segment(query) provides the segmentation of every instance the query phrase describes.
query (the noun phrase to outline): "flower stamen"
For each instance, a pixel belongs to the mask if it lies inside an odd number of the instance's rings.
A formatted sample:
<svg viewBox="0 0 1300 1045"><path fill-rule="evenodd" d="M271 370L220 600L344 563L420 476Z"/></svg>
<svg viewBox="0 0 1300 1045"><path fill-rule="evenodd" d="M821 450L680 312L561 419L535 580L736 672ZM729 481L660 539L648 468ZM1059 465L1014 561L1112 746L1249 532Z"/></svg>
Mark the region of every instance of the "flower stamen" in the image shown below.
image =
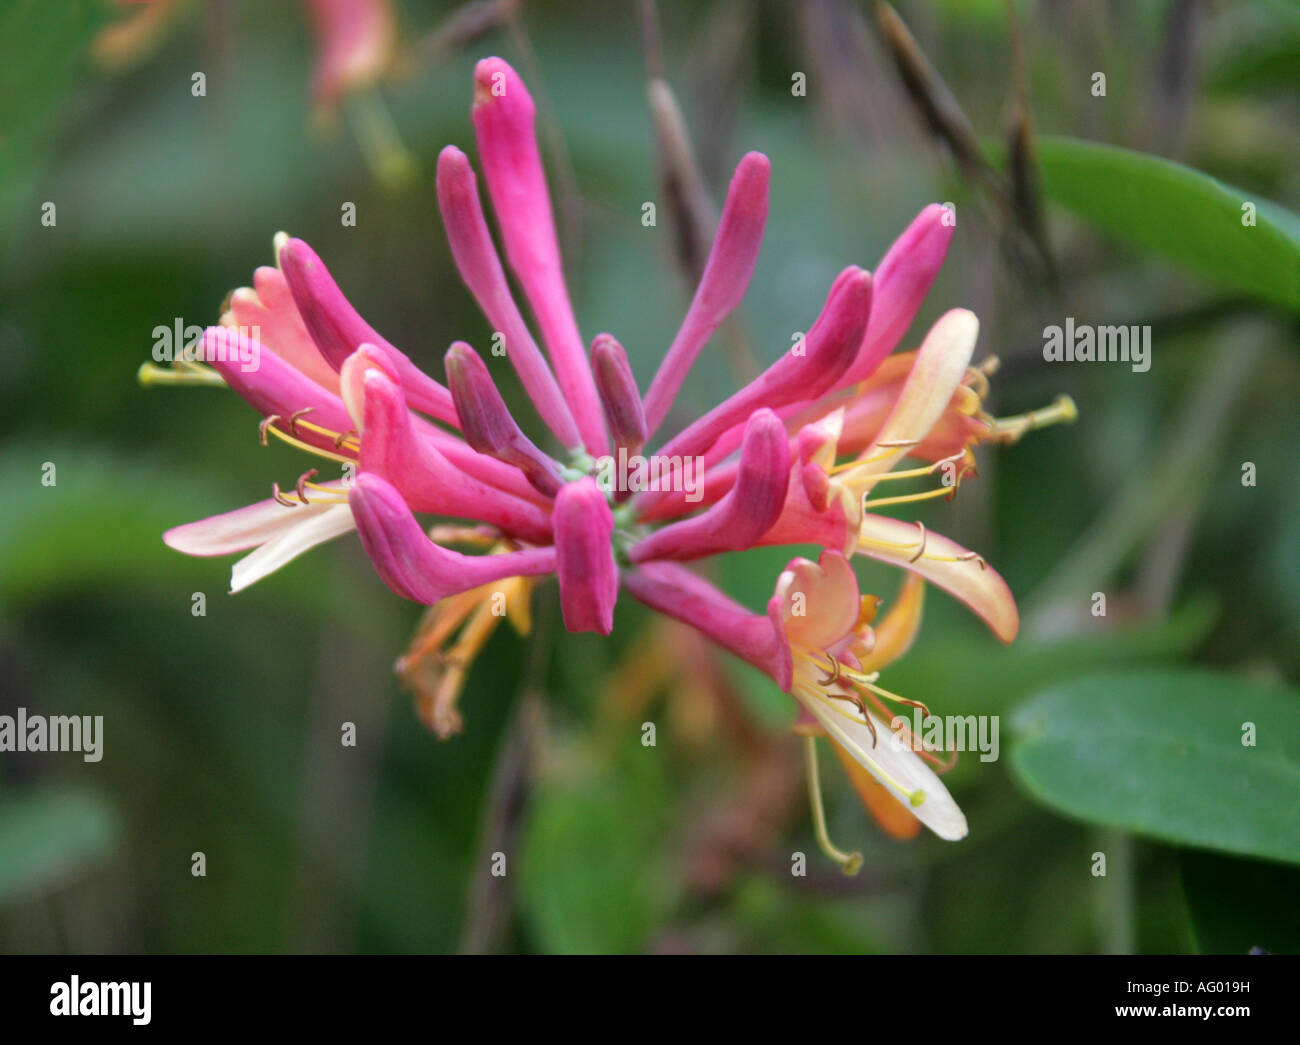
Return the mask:
<svg viewBox="0 0 1300 1045"><path fill-rule="evenodd" d="M279 428L274 424L281 419L276 415L270 415L259 423L259 429L262 445L267 445L265 437L269 432L286 443L296 448L315 455L342 463L355 463L353 457L337 454L319 447L313 446L298 439ZM298 421L299 425L307 426L307 422Z"/></svg>

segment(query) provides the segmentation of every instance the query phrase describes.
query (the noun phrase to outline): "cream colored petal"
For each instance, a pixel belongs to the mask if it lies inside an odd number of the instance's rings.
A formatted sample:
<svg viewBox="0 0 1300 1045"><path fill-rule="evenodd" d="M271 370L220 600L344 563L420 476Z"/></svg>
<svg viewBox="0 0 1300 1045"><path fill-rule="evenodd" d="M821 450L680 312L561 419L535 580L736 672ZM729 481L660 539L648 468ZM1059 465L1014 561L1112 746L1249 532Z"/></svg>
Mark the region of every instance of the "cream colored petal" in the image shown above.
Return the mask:
<svg viewBox="0 0 1300 1045"><path fill-rule="evenodd" d="M328 505L323 511L300 517L300 521L237 562L232 569L231 593L237 593L283 566L311 548L352 530L355 525L350 507L345 503Z"/></svg>
<svg viewBox="0 0 1300 1045"><path fill-rule="evenodd" d="M833 701L818 692L796 684L794 693L832 739L886 788L893 797L934 833L945 840L959 840L968 834L966 818L940 779L923 760L874 716L875 738L858 711L846 702Z"/></svg>
<svg viewBox="0 0 1300 1045"><path fill-rule="evenodd" d="M902 567L919 575L964 602L984 620L999 638L1010 643L1018 633L1019 619L1014 597L1003 578L980 558L944 536L921 529L917 524L865 513L859 529L858 552L877 560Z"/></svg>
<svg viewBox="0 0 1300 1045"><path fill-rule="evenodd" d="M979 319L968 309L952 309L937 320L925 338L894 406L871 445L859 457L864 463L851 473L856 478L887 473L908 451L908 445L887 445L892 443L913 444L922 441L942 416L954 393L964 377L973 353L979 330ZM865 484L859 488L864 493L871 487Z"/></svg>
<svg viewBox="0 0 1300 1045"><path fill-rule="evenodd" d="M170 547L185 554L196 556L212 556L244 551L261 545L298 525L306 517L322 514L332 503L321 502L289 506L272 498L242 508L172 528L163 534L163 540ZM328 481L321 486L345 490L341 481Z"/></svg>

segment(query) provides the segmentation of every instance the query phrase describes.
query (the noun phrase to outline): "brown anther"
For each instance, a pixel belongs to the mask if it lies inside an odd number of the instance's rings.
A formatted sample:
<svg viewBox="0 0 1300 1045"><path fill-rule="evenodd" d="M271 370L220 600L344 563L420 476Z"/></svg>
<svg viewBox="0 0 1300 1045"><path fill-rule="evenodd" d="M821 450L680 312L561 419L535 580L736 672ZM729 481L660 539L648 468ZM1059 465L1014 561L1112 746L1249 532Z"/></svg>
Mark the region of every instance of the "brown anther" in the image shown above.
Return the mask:
<svg viewBox="0 0 1300 1045"><path fill-rule="evenodd" d="M876 746L878 738L876 728L863 698L856 691L842 694L834 693L828 695L833 699L839 699L848 701L862 714L864 722L871 733L873 740L872 747Z"/></svg>
<svg viewBox="0 0 1300 1045"><path fill-rule="evenodd" d="M273 482L273 498L279 503L285 506L292 507L298 506L298 503L287 498L282 492L277 482Z"/></svg>
<svg viewBox="0 0 1300 1045"><path fill-rule="evenodd" d="M342 449L343 443L350 437L355 436L359 438L360 434L356 429L349 429L348 431L341 433L335 437L334 444L336 449Z"/></svg>
<svg viewBox="0 0 1300 1045"><path fill-rule="evenodd" d="M864 722L868 727L872 737L872 744L873 750L877 745L878 740L877 731L875 725L863 702L859 697L858 705L863 714Z"/></svg>
<svg viewBox="0 0 1300 1045"><path fill-rule="evenodd" d="M967 368L967 376L971 379L971 383L979 399L982 400L988 397L990 389L988 378L982 370L972 366Z"/></svg>
<svg viewBox="0 0 1300 1045"><path fill-rule="evenodd" d="M296 439L298 436L296 429L296 423L299 418L306 414L314 411L315 407L307 407L294 412L289 419L290 432Z"/></svg>
<svg viewBox="0 0 1300 1045"><path fill-rule="evenodd" d="M957 491L966 475L974 472L974 465L968 465L959 471L950 492L945 500L950 501L954 498Z"/></svg>
<svg viewBox="0 0 1300 1045"><path fill-rule="evenodd" d="M309 502L305 494L304 487L309 480L318 474L316 469L311 469L298 478L296 486L298 496L300 501L304 504L308 504Z"/></svg>
<svg viewBox="0 0 1300 1045"><path fill-rule="evenodd" d="M922 702L916 700L905 698L898 698L901 704L919 709L922 713L922 719L930 717L931 713L927 706Z"/></svg>
<svg viewBox="0 0 1300 1045"><path fill-rule="evenodd" d="M911 564L917 562L924 554L928 540L928 535L924 524L918 520L917 524L920 530L921 536L920 546L915 554L909 561Z"/></svg>
<svg viewBox="0 0 1300 1045"><path fill-rule="evenodd" d="M268 445L267 438L267 431L270 426L279 420L279 415L273 415L265 416L259 423L259 434L260 444L264 447Z"/></svg>
<svg viewBox="0 0 1300 1045"><path fill-rule="evenodd" d="M819 680L819 684L823 686L828 686L838 682L841 676L841 665L837 658L833 655L827 654L834 666L834 675L828 674L826 678ZM823 667L822 671L827 671Z"/></svg>
<svg viewBox="0 0 1300 1045"><path fill-rule="evenodd" d="M932 474L940 470L945 466L949 464L954 464L964 458L966 454L966 449L964 448L946 457L937 460L929 469L929 473Z"/></svg>

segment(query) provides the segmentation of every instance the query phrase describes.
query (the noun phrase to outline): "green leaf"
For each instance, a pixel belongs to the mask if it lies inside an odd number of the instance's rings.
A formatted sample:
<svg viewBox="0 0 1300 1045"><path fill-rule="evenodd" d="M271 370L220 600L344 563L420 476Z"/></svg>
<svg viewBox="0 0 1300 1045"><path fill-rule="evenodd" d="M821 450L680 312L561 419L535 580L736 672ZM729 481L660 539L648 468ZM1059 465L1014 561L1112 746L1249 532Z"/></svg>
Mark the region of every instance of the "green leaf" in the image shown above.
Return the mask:
<svg viewBox="0 0 1300 1045"><path fill-rule="evenodd" d="M1017 736L1011 763L1016 779L1033 798L1065 815L1193 847L1300 863L1300 824L1295 817L1295 795L1300 792L1300 693L1198 669L1095 674L1056 686L1031 699L1013 715L1012 730Z"/></svg>
<svg viewBox="0 0 1300 1045"><path fill-rule="evenodd" d="M635 742L624 745L608 768L581 772L581 778L543 781L536 796L525 839L521 892L524 913L544 953L626 953L644 950L668 909L671 876L656 857L669 818L658 753Z"/></svg>
<svg viewBox="0 0 1300 1045"><path fill-rule="evenodd" d="M1098 663L1118 667L1137 663L1166 662L1192 652L1210 631L1219 613L1213 599L1205 597L1187 601L1164 619L1134 623L1128 627L1082 632L1051 641L1025 636L1008 645L1000 644L980 626L972 635L937 630L927 636L924 626L915 646L903 659L887 667L884 686L928 704L938 713L1001 714L1038 689L1087 673ZM953 665L978 665L978 670L963 670L955 687ZM938 602L943 593L927 592L927 601ZM937 608L927 604L927 614Z"/></svg>
<svg viewBox="0 0 1300 1045"><path fill-rule="evenodd" d="M1300 909L1294 901L1300 893L1300 871L1287 866L1194 851L1180 853L1183 886L1194 927L1199 950L1203 953L1245 954L1255 945L1274 953L1300 953Z"/></svg>
<svg viewBox="0 0 1300 1045"><path fill-rule="evenodd" d="M93 793L61 787L6 796L0 800L0 904L43 890L57 888L95 862L105 859L115 849L120 831L116 815L106 801Z"/></svg>
<svg viewBox="0 0 1300 1045"><path fill-rule="evenodd" d="M1163 255L1211 279L1281 305L1300 309L1300 217L1252 192L1227 185L1203 173L1165 159L1112 146L1060 137L1043 137L1037 145L1044 195L1112 235ZM1242 225L1244 203L1256 205L1256 226Z"/></svg>

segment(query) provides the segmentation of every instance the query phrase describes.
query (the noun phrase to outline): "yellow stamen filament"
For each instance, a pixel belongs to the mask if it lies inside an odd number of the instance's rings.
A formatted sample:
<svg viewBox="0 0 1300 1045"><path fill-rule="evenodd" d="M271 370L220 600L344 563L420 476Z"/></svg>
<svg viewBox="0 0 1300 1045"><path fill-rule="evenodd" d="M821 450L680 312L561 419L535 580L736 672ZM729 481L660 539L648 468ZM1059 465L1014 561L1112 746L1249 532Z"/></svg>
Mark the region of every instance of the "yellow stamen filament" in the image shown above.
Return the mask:
<svg viewBox="0 0 1300 1045"><path fill-rule="evenodd" d="M354 463L354 458L335 453L306 443L294 437L275 426L274 421L279 419L272 415L271 419L264 419L261 425L261 437L265 446L265 436L269 432L288 444L296 448L321 457L343 463ZM299 420L298 425L305 424Z"/></svg>
<svg viewBox="0 0 1300 1045"><path fill-rule="evenodd" d="M350 433L339 433L307 421L302 420L301 415L306 411L300 411L292 416L289 422L291 429L295 431L299 427L332 440L336 447L342 447L344 443L356 443L346 448L354 450L359 449L359 440L349 439Z"/></svg>
<svg viewBox="0 0 1300 1045"><path fill-rule="evenodd" d="M311 477L317 474L317 469L312 469L299 477L296 486L296 492L300 502L305 505L334 504L343 504L348 503L348 496L338 487L329 487L309 481ZM309 500L306 495L307 489L326 496L316 496Z"/></svg>
<svg viewBox="0 0 1300 1045"><path fill-rule="evenodd" d="M918 502L940 497L951 498L957 489L956 485L949 487L942 487L914 494L891 497L863 500L862 508L870 508Z"/></svg>
<svg viewBox="0 0 1300 1045"><path fill-rule="evenodd" d="M859 852L847 853L838 848L829 838L820 785L816 747L816 739L808 735L805 739L807 782L815 835L820 848L833 861L839 865L844 874L852 876L858 873L863 863L863 855Z"/></svg>
<svg viewBox="0 0 1300 1045"><path fill-rule="evenodd" d="M881 482L885 481L929 476L941 470L945 465L954 464L966 456L965 448L947 457L935 461L932 465L922 466L916 468L873 475L869 478L874 482ZM853 460L834 467L828 471L828 475L836 474L863 465L869 461ZM875 460L885 459L885 454Z"/></svg>
<svg viewBox="0 0 1300 1045"><path fill-rule="evenodd" d="M919 701L904 697L877 685L879 672L866 673L853 670L842 663L835 655L825 654L834 668L834 672L820 664L816 656L809 658L816 664L826 670L830 677L821 681L824 687L844 679L857 686L861 686L882 697L902 704L920 709L924 717L929 717L931 713L926 705ZM879 709L884 712L883 705Z"/></svg>
<svg viewBox="0 0 1300 1045"><path fill-rule="evenodd" d="M870 457L861 457L844 462L829 469L827 475L833 475L869 464L897 457L897 450L917 446L920 440L892 440L874 444L879 448L885 448L885 452L876 454Z"/></svg>

